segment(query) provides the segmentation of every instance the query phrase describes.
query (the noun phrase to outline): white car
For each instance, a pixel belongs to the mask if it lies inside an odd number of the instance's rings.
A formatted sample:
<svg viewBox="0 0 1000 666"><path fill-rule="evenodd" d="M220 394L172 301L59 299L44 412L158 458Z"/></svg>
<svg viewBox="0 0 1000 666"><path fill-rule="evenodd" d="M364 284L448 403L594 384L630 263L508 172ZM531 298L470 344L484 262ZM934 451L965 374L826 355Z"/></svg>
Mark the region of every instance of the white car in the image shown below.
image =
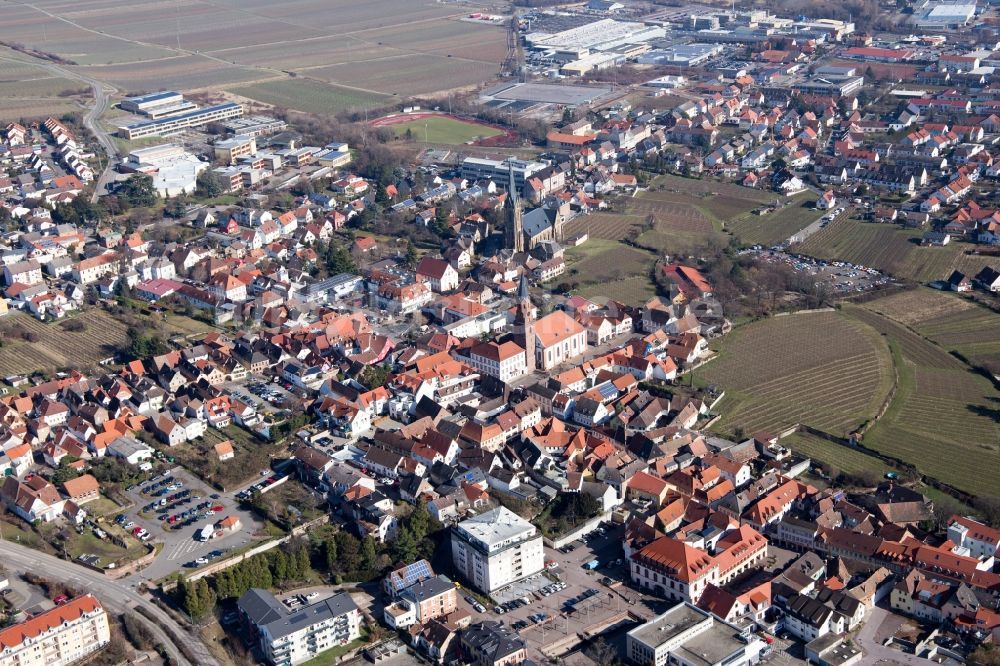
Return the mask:
<svg viewBox="0 0 1000 666"><path fill-rule="evenodd" d="M305 598L310 600L315 598L319 596L319 592L314 591L305 595Z"/></svg>

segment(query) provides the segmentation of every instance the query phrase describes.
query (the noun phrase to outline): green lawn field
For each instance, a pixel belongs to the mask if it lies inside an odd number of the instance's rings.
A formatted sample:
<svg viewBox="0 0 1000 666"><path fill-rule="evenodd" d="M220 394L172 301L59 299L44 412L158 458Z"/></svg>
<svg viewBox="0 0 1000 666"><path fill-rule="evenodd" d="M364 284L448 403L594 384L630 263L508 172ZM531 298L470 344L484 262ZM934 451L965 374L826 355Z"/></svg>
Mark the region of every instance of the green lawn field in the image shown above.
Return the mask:
<svg viewBox="0 0 1000 666"><path fill-rule="evenodd" d="M461 145L476 139L496 136L503 133L499 130L474 123L467 122L445 117L419 119L390 126L398 137L405 137L408 129L410 131L412 140L433 144Z"/></svg>

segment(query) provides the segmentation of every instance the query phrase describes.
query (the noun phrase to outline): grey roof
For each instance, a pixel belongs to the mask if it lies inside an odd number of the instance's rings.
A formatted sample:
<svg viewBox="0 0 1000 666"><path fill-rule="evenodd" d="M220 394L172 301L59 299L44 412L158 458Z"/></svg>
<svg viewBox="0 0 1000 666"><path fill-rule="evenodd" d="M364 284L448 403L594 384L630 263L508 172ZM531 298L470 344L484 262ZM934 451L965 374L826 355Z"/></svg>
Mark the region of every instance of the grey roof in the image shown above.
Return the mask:
<svg viewBox="0 0 1000 666"><path fill-rule="evenodd" d="M549 211L543 208L536 208L524 214L522 219L524 232L530 237L534 237L546 230L551 226L551 221L549 215Z"/></svg>
<svg viewBox="0 0 1000 666"><path fill-rule="evenodd" d="M513 633L506 627L494 621L486 621L467 628L463 634L463 641L478 653L484 655L490 663L500 660L524 648L526 643L517 635Z"/></svg>
<svg viewBox="0 0 1000 666"><path fill-rule="evenodd" d="M266 629L272 640L280 638L298 631L305 627L339 617L358 608L348 593L340 593L317 603L289 612L266 590L252 588L239 599L238 605L243 612L258 628Z"/></svg>
<svg viewBox="0 0 1000 666"><path fill-rule="evenodd" d="M265 590L257 588L251 588L238 599L238 607L254 625L264 625L282 618L286 611L282 604L271 594Z"/></svg>
<svg viewBox="0 0 1000 666"><path fill-rule="evenodd" d="M438 575L438 576L421 580L413 584L406 588L403 594L406 596L411 596L415 601L420 602L436 597L454 589L454 583L444 575Z"/></svg>

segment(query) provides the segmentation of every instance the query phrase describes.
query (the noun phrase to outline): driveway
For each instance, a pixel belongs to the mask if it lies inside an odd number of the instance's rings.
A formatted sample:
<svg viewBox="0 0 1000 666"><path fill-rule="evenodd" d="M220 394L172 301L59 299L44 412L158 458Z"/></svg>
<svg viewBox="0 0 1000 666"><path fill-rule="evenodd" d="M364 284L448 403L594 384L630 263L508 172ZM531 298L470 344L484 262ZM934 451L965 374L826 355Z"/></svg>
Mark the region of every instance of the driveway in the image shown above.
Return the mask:
<svg viewBox="0 0 1000 666"><path fill-rule="evenodd" d="M885 609L875 606L862 628L855 637L856 642L861 646L865 653L864 664L884 664L888 665L899 664L934 664L929 660L920 658L880 644L875 638L884 622L893 622L893 614Z"/></svg>

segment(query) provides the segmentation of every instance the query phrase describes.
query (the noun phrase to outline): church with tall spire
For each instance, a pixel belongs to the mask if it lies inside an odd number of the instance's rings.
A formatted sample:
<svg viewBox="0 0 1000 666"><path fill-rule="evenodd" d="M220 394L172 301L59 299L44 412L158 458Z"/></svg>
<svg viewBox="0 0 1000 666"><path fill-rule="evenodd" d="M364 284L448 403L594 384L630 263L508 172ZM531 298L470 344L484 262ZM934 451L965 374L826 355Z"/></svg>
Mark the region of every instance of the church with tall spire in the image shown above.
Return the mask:
<svg viewBox="0 0 1000 666"><path fill-rule="evenodd" d="M516 341L525 349L526 370L529 375L536 369L535 334L535 307L531 300L527 278L522 274L518 287L516 299L517 303L515 316L512 328Z"/></svg>
<svg viewBox="0 0 1000 666"><path fill-rule="evenodd" d="M509 166L508 196L505 205L505 248L522 253L525 249L523 219L523 205L518 194L513 166Z"/></svg>

